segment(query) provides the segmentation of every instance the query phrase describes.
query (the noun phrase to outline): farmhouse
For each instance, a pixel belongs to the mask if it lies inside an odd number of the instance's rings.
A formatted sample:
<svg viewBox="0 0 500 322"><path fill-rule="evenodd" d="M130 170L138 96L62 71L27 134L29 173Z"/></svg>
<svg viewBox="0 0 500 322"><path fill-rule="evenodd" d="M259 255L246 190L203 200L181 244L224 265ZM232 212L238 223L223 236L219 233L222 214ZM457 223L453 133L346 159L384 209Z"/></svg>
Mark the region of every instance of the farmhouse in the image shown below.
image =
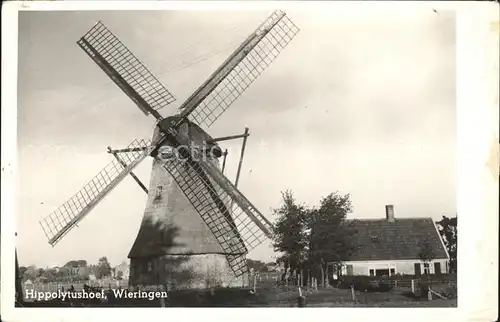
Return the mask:
<svg viewBox="0 0 500 322"><path fill-rule="evenodd" d="M363 275L378 276L400 274L418 275L425 274L439 274L448 272L448 265L449 255L432 218L406 218L396 219L394 215L394 208L391 204L386 209L386 219L353 220L351 223L358 232L357 239L358 249L343 266L341 275ZM424 247L434 253L433 260L425 264L419 257Z"/></svg>

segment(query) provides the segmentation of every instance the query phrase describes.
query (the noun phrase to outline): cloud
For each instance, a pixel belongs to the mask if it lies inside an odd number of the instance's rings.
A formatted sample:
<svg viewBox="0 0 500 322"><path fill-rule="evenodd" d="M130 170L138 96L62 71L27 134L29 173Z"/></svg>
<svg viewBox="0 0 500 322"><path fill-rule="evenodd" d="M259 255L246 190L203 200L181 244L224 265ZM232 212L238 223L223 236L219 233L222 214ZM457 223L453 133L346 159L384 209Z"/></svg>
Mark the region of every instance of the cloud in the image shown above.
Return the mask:
<svg viewBox="0 0 500 322"><path fill-rule="evenodd" d="M288 13L302 30L262 75L209 130L213 137L242 133L245 126L251 127L239 188L270 219L271 209L279 206L281 190L292 189L299 200L311 205L317 204L321 197L335 190L352 195L355 217L383 217L384 205L390 203L396 206L396 216L436 216L455 212L455 44L454 15L443 11L439 15L421 11L401 13L340 12L324 9ZM20 170L19 249L21 262L40 264L55 261L63 262L79 257L94 261L105 253L112 262L121 262L130 249L144 211L145 195L132 179L126 180L55 248L50 248L36 222L65 200L111 160L104 148L109 145L117 148L127 145L132 139L150 137L155 120L144 116L128 98L76 45L75 41L98 20L102 20L147 66L179 100L161 112L164 116L176 113L176 109L266 16L267 12L130 12L21 12L19 22L19 130ZM221 147L230 149L226 172L233 181L236 172L241 141L226 141ZM268 244L251 253L254 258L268 259L272 254ZM150 161L138 167L137 172L142 181L149 182ZM74 245L78 245L78 255L74 255Z"/></svg>

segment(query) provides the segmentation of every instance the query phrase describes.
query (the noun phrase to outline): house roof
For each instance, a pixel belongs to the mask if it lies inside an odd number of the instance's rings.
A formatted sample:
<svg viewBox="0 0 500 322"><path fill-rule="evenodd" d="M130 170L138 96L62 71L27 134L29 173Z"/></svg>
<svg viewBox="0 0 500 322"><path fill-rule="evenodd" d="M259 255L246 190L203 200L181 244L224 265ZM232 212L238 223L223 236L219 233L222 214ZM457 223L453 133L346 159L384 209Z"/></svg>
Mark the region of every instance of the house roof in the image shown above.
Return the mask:
<svg viewBox="0 0 500 322"><path fill-rule="evenodd" d="M431 218L396 218L393 222L383 219L370 220L366 219L356 220L348 220L357 231L357 238L358 250L350 257L349 261L390 260L420 260L419 254L421 250L422 241L427 240L435 254L435 259L447 259L448 257L440 236Z"/></svg>

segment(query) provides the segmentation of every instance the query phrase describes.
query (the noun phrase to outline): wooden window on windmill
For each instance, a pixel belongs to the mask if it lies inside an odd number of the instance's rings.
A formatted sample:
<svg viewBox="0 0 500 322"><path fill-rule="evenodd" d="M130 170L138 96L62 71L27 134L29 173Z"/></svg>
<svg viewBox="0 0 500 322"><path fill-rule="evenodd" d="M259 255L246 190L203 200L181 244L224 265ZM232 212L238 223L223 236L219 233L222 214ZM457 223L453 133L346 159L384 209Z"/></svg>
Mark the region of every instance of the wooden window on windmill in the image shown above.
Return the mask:
<svg viewBox="0 0 500 322"><path fill-rule="evenodd" d="M159 201L163 198L162 197L163 186L158 186L156 192L155 199L153 200L157 201Z"/></svg>

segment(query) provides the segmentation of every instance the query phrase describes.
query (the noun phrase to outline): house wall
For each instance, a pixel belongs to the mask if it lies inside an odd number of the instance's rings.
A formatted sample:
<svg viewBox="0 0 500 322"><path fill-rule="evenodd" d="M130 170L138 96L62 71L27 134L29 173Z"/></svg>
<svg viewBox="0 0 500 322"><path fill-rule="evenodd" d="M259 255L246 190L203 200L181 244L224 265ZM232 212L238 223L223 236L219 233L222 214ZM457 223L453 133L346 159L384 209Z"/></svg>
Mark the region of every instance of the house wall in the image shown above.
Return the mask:
<svg viewBox="0 0 500 322"><path fill-rule="evenodd" d="M369 270L372 269L394 269L396 274L406 274L411 275L415 274L415 263L419 263L421 270L422 275L424 271L424 264L420 260L414 259L416 260L403 260L381 261L355 261L345 262L342 268L342 275L348 275L347 270L347 265L352 265L352 275L370 275ZM432 260L429 265L430 274L434 274L439 273L443 274L447 273L447 259ZM435 272L434 262L439 262L441 266L441 272Z"/></svg>

